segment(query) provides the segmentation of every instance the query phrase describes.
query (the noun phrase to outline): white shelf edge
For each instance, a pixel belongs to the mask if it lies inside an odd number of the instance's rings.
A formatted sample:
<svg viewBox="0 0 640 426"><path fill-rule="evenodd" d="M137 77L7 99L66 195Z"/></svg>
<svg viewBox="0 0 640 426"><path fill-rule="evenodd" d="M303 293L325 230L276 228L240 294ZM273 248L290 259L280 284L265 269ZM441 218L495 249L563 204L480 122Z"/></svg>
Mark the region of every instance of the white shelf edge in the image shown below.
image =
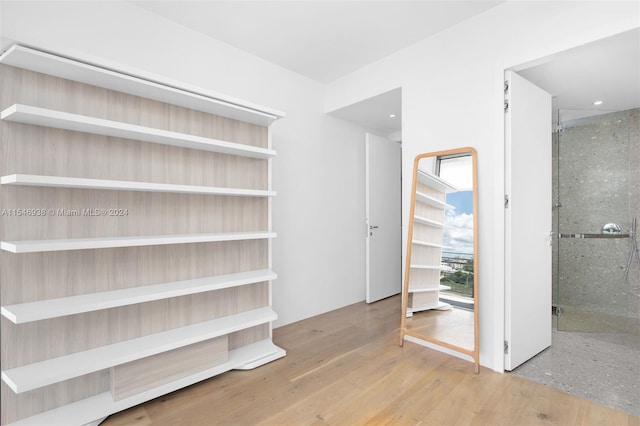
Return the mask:
<svg viewBox="0 0 640 426"><path fill-rule="evenodd" d="M170 80L146 73L140 70L130 69L118 71L112 68L125 68L121 65L107 66L73 58L68 58L17 44L12 46L0 56L0 63L6 64L33 71L142 97L251 123L267 127L276 120L285 116L283 112L220 94L201 88Z"/></svg>
<svg viewBox="0 0 640 426"><path fill-rule="evenodd" d="M439 270L441 269L441 265L427 265L415 264L411 264L410 267L412 269L422 269Z"/></svg>
<svg viewBox="0 0 640 426"><path fill-rule="evenodd" d="M99 419L185 387L234 369L243 369L247 366L252 365L256 367L280 358L286 355L285 351L277 346L269 339L265 339L234 350L229 352L229 360L223 364L183 378L161 386L118 401L114 401L110 392L106 392L57 408L11 423L10 426L39 426L43 425L56 426L85 425Z"/></svg>
<svg viewBox="0 0 640 426"><path fill-rule="evenodd" d="M409 290L410 293L431 292L446 290L450 289L450 287L441 285L439 287L435 288L418 288L410 287Z"/></svg>
<svg viewBox="0 0 640 426"><path fill-rule="evenodd" d="M421 203L429 205L436 208L440 208L444 210L455 210L455 207L444 202L436 199L420 192L416 191L416 200Z"/></svg>
<svg viewBox="0 0 640 426"><path fill-rule="evenodd" d="M276 232L261 231L257 232L220 233L210 234L187 234L173 235L94 238L66 239L7 241L0 242L0 249L14 253L27 253L71 250L94 249L162 245L215 242L234 241L276 238Z"/></svg>
<svg viewBox="0 0 640 426"><path fill-rule="evenodd" d="M460 296L456 294L452 293L442 293L438 296L443 299L452 301L461 302L467 304L474 305L475 302L473 298L465 296Z"/></svg>
<svg viewBox="0 0 640 426"><path fill-rule="evenodd" d="M51 187L60 188L85 189L119 190L132 191L161 192L189 194L212 195L242 196L263 197L271 197L276 195L275 191L247 189L172 184L111 180L68 177L21 174L13 174L0 177L0 184L5 185Z"/></svg>
<svg viewBox="0 0 640 426"><path fill-rule="evenodd" d="M136 125L48 109L20 104L14 104L4 110L0 114L0 119L10 121L106 136L129 139L152 143L176 146L180 147L262 159L267 159L275 156L276 152L271 149L257 147L197 136Z"/></svg>
<svg viewBox="0 0 640 426"><path fill-rule="evenodd" d="M15 324L19 324L112 308L170 298L200 293L261 282L275 280L278 275L269 269L258 270L201 278L197 279L171 282L74 296L58 298L26 303L1 306L1 314Z"/></svg>
<svg viewBox="0 0 640 426"><path fill-rule="evenodd" d="M409 293L420 293L435 292L439 290L438 288L409 288Z"/></svg>
<svg viewBox="0 0 640 426"><path fill-rule="evenodd" d="M25 392L74 378L189 345L276 320L277 316L271 307L264 307L182 327L76 353L2 371L2 379L16 394Z"/></svg>
<svg viewBox="0 0 640 426"><path fill-rule="evenodd" d="M417 240L412 240L412 244L436 248L443 248L444 246L440 244L433 243Z"/></svg>
<svg viewBox="0 0 640 426"><path fill-rule="evenodd" d="M422 183L438 190L442 192L455 192L458 190L455 186L441 178L430 173L426 172L422 170L418 170L418 182Z"/></svg>
<svg viewBox="0 0 640 426"><path fill-rule="evenodd" d="M435 227L438 228L443 228L444 224L440 222L439 222L419 216L414 216L414 218L415 222L429 226Z"/></svg>
<svg viewBox="0 0 640 426"><path fill-rule="evenodd" d="M447 310L451 309L451 305L447 303L439 301L435 304L416 307L409 307L408 310L408 314L411 314L417 312L428 310Z"/></svg>

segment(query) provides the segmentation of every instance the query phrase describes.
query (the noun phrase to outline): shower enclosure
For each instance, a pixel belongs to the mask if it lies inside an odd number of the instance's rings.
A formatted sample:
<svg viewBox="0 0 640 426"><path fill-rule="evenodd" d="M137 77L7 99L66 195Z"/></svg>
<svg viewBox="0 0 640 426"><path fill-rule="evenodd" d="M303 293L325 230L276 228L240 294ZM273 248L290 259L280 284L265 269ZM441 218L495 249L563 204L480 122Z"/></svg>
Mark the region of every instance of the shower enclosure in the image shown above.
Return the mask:
<svg viewBox="0 0 640 426"><path fill-rule="evenodd" d="M560 110L557 129L553 136L554 225L553 305L557 315L553 318L558 330L603 333L617 333L636 343L640 342L640 260L637 255L632 224L635 218L640 219L640 108L577 119L567 119L573 112Z"/></svg>

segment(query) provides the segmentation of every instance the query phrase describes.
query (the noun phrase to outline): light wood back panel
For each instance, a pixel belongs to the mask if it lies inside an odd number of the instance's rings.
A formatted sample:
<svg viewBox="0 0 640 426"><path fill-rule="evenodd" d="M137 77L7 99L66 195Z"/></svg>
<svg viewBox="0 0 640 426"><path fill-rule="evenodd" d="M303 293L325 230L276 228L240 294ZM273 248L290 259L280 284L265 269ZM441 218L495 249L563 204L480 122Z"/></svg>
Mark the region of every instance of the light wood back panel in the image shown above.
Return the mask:
<svg viewBox="0 0 640 426"><path fill-rule="evenodd" d="M4 215L0 221L0 239L17 240L255 231L268 230L269 201L265 198L197 195L120 191L1 186L0 205L6 209L53 209L56 213L38 217ZM0 121L0 176L16 173L256 189L269 189L268 161L9 122ZM269 264L269 243L265 240L19 254L0 252L0 302L4 305L266 268ZM17 325L2 317L0 321L2 336L1 362L3 370L46 359L269 305L269 282L239 287ZM267 128L7 66L0 64L0 109L19 103L261 147L268 147ZM2 382L1 425L109 390L109 371L103 371L17 395ZM229 335L229 348L233 349L269 337L270 325L264 324ZM57 211L89 208L126 209L128 214L121 216L65 216Z"/></svg>
<svg viewBox="0 0 640 426"><path fill-rule="evenodd" d="M219 275L267 268L267 242L263 240L192 244L106 249L16 254L0 251L0 279L2 283L2 298L5 305L90 293Z"/></svg>
<svg viewBox="0 0 640 426"><path fill-rule="evenodd" d="M68 112L163 129L267 148L267 128L256 125L167 104L156 101L105 89L5 65L0 64L0 81L3 88L1 107L3 109L14 103L32 104L39 107L62 110Z"/></svg>
<svg viewBox="0 0 640 426"><path fill-rule="evenodd" d="M176 349L139 360L117 366L110 369L111 375L111 389L114 400L119 400L170 382L175 380L221 364L228 361L228 338L226 335L188 346Z"/></svg>
<svg viewBox="0 0 640 426"><path fill-rule="evenodd" d="M3 396L1 406L2 420L4 424L61 406L79 400L110 390L110 378L109 369L91 374L82 376L77 378L16 395L5 383L1 381L0 388Z"/></svg>
<svg viewBox="0 0 640 426"><path fill-rule="evenodd" d="M43 216L6 215L2 218L6 225L0 236L3 241L100 237L231 232L256 231L267 230L267 199L262 197L246 197L178 194L149 192L50 188L20 186L2 186L3 209L39 209L47 213ZM82 211L102 209L107 215L83 215Z"/></svg>

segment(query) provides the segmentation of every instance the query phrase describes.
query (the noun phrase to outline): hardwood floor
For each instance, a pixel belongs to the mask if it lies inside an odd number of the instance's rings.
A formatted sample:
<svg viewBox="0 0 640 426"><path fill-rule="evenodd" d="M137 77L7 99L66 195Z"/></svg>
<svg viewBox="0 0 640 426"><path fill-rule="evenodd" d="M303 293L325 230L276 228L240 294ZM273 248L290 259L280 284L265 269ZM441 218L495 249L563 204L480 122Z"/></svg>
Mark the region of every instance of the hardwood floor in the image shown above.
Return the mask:
<svg viewBox="0 0 640 426"><path fill-rule="evenodd" d="M442 311L436 310L423 311L414 313L412 317L407 318L406 326L408 330L466 349L473 350L474 344L474 312L460 309L451 309Z"/></svg>
<svg viewBox="0 0 640 426"><path fill-rule="evenodd" d="M288 351L286 357L251 371L232 371L109 417L102 426L134 425L305 425L309 424L356 425L396 424L403 425L640 425L640 419L611 409L508 374L500 374L484 368L478 375L473 373L473 364L409 342L402 347L397 345L400 316L400 299L396 296L370 305L359 303L274 330L274 342Z"/></svg>

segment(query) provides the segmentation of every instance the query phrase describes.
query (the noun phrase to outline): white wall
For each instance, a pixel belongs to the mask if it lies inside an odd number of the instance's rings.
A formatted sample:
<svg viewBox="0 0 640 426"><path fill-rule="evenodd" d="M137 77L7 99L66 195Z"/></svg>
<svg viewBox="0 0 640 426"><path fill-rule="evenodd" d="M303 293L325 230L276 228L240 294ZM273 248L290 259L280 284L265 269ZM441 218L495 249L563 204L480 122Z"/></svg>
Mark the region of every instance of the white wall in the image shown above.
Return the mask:
<svg viewBox="0 0 640 426"><path fill-rule="evenodd" d="M353 303L364 300L364 129L325 115L323 109L323 86L308 79L154 15L131 4L122 2L76 1L15 2L3 0L0 4L0 34L5 48L8 40L138 74L152 74L284 111L288 116L273 125L273 146L279 153L274 160L273 185L278 194L274 200L273 228L279 233L273 244L274 270L280 274L273 287L273 305L280 318L274 325L282 325Z"/></svg>
<svg viewBox="0 0 640 426"><path fill-rule="evenodd" d="M122 2L17 2L2 0L0 35L28 45L125 69L136 69L286 111L288 117L273 125L274 147L279 153L274 162L274 228L280 236L274 241L274 267L281 277L274 282L274 306L280 317L279 326L364 299L364 239L362 234L364 211L363 129L322 114L401 86L403 90L403 129L404 203L408 201L412 157L421 152L471 145L478 150L480 211L481 363L501 372L504 311L503 240L503 131L502 96L503 70L585 43L639 26L638 1L568 2L508 2L337 81L325 88L303 77Z"/></svg>
<svg viewBox="0 0 640 426"><path fill-rule="evenodd" d="M403 97L403 176L404 222L406 226L410 190L412 159L418 153L465 146L475 147L478 153L479 193L480 345L481 363L498 371L503 371L504 305L504 228L503 205L504 170L503 99L503 71L576 46L640 26L639 2L581 2L516 2L508 2L364 68L327 86L326 90L325 111L331 111L402 85Z"/></svg>

